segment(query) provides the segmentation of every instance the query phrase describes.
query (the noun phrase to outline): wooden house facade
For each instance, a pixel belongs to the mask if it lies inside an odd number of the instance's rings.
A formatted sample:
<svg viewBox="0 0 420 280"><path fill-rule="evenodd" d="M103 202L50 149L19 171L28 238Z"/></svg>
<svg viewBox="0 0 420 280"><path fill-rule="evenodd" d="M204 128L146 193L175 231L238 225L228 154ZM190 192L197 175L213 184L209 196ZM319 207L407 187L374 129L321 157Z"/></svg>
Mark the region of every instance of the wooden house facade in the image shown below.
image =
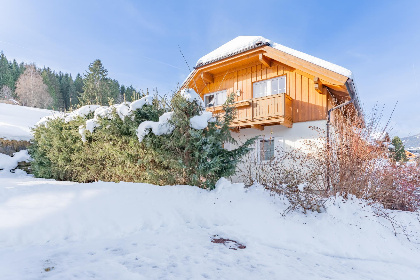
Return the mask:
<svg viewBox="0 0 420 280"><path fill-rule="evenodd" d="M203 99L208 110L217 114L222 112L222 106L228 95L234 94L235 101L234 105L237 109L237 114L232 126L233 131L240 132L233 137L250 137L258 135L274 140L273 149L278 146L278 140L291 146L300 139L307 139L312 137L308 127L312 125L325 126L329 110L350 100L354 101L348 106L354 106L361 113L355 85L350 71L342 67L281 45L259 36L240 36L201 58L182 86L182 88L190 88L195 90ZM263 154L258 158L271 158L265 155L264 149L257 147Z"/></svg>

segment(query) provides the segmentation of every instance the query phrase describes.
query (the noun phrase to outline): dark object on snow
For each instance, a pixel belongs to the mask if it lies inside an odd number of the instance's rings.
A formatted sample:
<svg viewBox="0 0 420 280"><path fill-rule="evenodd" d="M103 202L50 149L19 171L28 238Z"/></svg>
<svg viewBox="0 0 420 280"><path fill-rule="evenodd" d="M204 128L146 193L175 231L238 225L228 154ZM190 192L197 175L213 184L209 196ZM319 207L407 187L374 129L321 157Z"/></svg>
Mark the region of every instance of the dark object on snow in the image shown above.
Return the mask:
<svg viewBox="0 0 420 280"><path fill-rule="evenodd" d="M230 249L234 250L241 249L245 249L246 247L246 246L234 240L222 238L218 238L217 239L218 235L214 235L211 241L212 243L223 244L229 248Z"/></svg>

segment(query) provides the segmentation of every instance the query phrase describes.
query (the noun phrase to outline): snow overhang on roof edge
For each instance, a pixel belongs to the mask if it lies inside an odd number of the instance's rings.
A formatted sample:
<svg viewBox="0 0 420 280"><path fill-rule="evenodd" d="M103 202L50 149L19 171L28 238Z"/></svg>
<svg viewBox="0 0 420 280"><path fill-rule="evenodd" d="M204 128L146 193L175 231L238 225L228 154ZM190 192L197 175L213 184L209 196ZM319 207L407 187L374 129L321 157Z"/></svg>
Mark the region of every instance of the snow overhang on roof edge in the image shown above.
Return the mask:
<svg viewBox="0 0 420 280"><path fill-rule="evenodd" d="M249 50L257 48L263 46L270 46L270 43L268 42L259 41L254 44L250 46L247 46L239 50L234 51L230 53L228 53L219 57L208 61L202 62L199 60L194 68L195 69L199 68L206 65L213 63L238 54L242 53Z"/></svg>
<svg viewBox="0 0 420 280"><path fill-rule="evenodd" d="M269 46L283 52L321 67L344 76L352 79L353 76L351 71L343 67L321 59L310 55L279 44L260 36L239 36L228 42L202 57L198 60L195 69L244 52L262 46Z"/></svg>

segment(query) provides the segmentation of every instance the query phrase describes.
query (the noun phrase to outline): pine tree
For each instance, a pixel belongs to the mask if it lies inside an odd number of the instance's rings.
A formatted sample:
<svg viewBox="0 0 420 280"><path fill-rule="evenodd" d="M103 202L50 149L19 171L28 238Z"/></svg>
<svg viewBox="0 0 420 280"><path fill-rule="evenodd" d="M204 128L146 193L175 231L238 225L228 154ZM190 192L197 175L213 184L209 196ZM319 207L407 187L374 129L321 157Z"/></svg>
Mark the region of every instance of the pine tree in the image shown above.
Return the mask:
<svg viewBox="0 0 420 280"><path fill-rule="evenodd" d="M64 104L64 108L65 110L69 110L71 106L72 101L77 101L76 96L76 91L72 77L68 73L64 74L60 72L58 76L60 85L60 90L62 93Z"/></svg>
<svg viewBox="0 0 420 280"><path fill-rule="evenodd" d="M68 86L67 91L67 95L68 99L66 105L66 110L69 110L73 105L78 103L77 96L76 87L71 75L72 74L66 74L65 76L67 80L67 84Z"/></svg>
<svg viewBox="0 0 420 280"><path fill-rule="evenodd" d="M235 114L235 109L232 105L234 98L233 94L228 100L224 108L225 113L223 117L216 118L213 122L209 122L207 128L203 129L195 129L190 126L190 119L195 116L200 115L204 109L195 99L193 102L188 101L178 93L172 100L173 111L174 111L171 121L174 127L173 132L168 136L150 137L145 139L146 146L151 146L155 152L153 162L158 163L159 169L149 171L150 175L159 171L172 170L169 172L166 171L165 178L166 182L172 184L185 184L198 186L202 188L210 189L214 188L216 182L222 177L227 177L233 175L237 164L242 157L250 151L250 147L254 143L255 138L248 139L244 144L233 150L227 150L223 148L224 143L235 143L230 132L230 125L234 118ZM156 173L155 177L162 177L162 174Z"/></svg>
<svg viewBox="0 0 420 280"><path fill-rule="evenodd" d="M107 97L112 97L108 95L109 91L109 81L107 78L108 71L104 68L101 61L98 59L89 65L89 69L84 76L83 92L80 99L80 102L82 105L91 104L107 105L109 101Z"/></svg>
<svg viewBox="0 0 420 280"><path fill-rule="evenodd" d="M12 64L11 65L11 69L13 80L13 84L12 82L11 88L14 94L16 87L16 83L20 76L24 72L25 68L24 64L23 63L19 64L15 61L17 60L13 60Z"/></svg>
<svg viewBox="0 0 420 280"><path fill-rule="evenodd" d="M134 101L135 100L140 98L140 97L144 95L139 93L141 92L136 91L132 85L128 86L130 87L125 88L125 99L130 102Z"/></svg>
<svg viewBox="0 0 420 280"><path fill-rule="evenodd" d="M112 99L115 103L119 103L123 102L123 97L120 92L120 86L118 81L117 80L107 79L106 84L107 86L105 90L105 93L108 98L108 99Z"/></svg>
<svg viewBox="0 0 420 280"><path fill-rule="evenodd" d="M8 88L13 89L14 87L14 82L12 73L11 68L11 66L8 61L5 55L4 55L2 51L0 54L0 87L1 89L4 85L10 87Z"/></svg>
<svg viewBox="0 0 420 280"><path fill-rule="evenodd" d="M407 157L405 152L405 148L403 143L401 139L397 136L395 136L391 142L394 147L392 154L393 159L398 162L405 162L407 161Z"/></svg>
<svg viewBox="0 0 420 280"><path fill-rule="evenodd" d="M42 71L42 75L44 83L48 86L48 91L53 100L53 104L52 107L57 110L63 110L64 108L64 101L63 94L61 91L60 86L60 82L57 74L54 72L49 68L44 68Z"/></svg>
<svg viewBox="0 0 420 280"><path fill-rule="evenodd" d="M72 106L75 107L79 104L84 91L83 90L83 86L84 84L82 76L78 73L74 81L75 92L76 92L75 100L72 99Z"/></svg>

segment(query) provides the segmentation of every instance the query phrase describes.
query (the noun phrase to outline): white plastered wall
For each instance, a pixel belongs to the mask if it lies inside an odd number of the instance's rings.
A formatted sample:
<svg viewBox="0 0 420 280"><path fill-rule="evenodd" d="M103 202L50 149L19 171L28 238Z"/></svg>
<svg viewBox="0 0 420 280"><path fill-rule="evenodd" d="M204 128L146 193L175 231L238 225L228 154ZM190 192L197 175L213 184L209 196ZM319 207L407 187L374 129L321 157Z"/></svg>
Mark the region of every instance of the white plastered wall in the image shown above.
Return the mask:
<svg viewBox="0 0 420 280"><path fill-rule="evenodd" d="M326 120L319 121L314 121L294 123L292 129L281 125L265 126L264 130L260 130L251 128L241 129L238 133L232 132L233 138L239 143L243 143L247 139L258 136L261 139L267 139L274 140L274 144L275 154L282 150L299 149L301 152L308 148L307 144L309 139L312 143L319 141L323 141L323 135L320 135L320 131L325 133L326 129ZM232 182L243 182L244 170L249 169L248 165L250 161L258 162L258 145L256 142L252 150L249 155L244 157L237 167L237 175L231 177ZM234 149L236 145L228 144L224 146L228 149Z"/></svg>

